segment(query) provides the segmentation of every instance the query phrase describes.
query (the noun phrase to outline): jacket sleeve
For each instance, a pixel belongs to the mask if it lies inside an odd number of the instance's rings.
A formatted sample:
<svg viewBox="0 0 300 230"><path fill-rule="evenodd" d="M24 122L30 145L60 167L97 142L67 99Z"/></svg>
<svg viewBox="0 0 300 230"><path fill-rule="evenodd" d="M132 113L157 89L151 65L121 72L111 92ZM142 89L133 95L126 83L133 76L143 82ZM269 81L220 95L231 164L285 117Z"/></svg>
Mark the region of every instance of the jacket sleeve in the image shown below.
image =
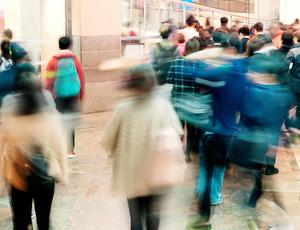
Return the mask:
<svg viewBox="0 0 300 230"><path fill-rule="evenodd" d="M53 90L55 81L57 76L56 77L57 65L57 60L54 58L52 58L49 62L46 69L45 82L45 88L53 94Z"/></svg>
<svg viewBox="0 0 300 230"><path fill-rule="evenodd" d="M101 141L101 145L105 151L109 156L113 157L115 148L116 148L116 143L118 143L119 139L118 141L119 136L121 119L122 113L118 106L113 114L113 115L111 119L108 123L105 129L104 134L102 137Z"/></svg>
<svg viewBox="0 0 300 230"><path fill-rule="evenodd" d="M80 100L81 102L84 98L85 94L85 79L84 75L83 68L80 62L76 56L74 56L74 60L76 67L77 71L80 81L81 88L80 91Z"/></svg>

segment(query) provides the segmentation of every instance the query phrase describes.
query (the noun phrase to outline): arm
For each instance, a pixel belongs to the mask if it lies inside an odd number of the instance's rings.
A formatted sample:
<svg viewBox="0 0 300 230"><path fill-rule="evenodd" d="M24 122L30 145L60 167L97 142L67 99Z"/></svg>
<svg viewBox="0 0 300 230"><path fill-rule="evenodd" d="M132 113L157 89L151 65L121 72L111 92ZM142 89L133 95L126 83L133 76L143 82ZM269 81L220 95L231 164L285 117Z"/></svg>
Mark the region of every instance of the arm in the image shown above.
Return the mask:
<svg viewBox="0 0 300 230"><path fill-rule="evenodd" d="M74 56L74 60L76 67L77 71L80 81L80 100L81 102L84 98L85 94L85 79L84 75L83 68L80 62L76 56Z"/></svg>
<svg viewBox="0 0 300 230"><path fill-rule="evenodd" d="M45 88L53 94L55 80L56 80L57 61L55 58L52 58L49 62L46 69L45 84Z"/></svg>

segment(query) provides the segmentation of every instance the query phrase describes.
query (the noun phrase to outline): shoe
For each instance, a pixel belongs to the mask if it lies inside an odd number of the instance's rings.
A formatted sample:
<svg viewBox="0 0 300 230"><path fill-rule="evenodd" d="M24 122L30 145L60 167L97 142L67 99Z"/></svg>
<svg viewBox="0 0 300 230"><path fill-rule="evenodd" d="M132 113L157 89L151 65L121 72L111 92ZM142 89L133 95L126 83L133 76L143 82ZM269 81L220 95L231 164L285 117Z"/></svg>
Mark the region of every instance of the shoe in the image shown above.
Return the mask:
<svg viewBox="0 0 300 230"><path fill-rule="evenodd" d="M211 228L211 224L208 224L210 223L199 215L195 215L195 216L190 217L188 221L187 226L186 225L187 230L210 230Z"/></svg>
<svg viewBox="0 0 300 230"><path fill-rule="evenodd" d="M72 159L76 157L76 156L75 152L70 152L72 153L68 153L68 159Z"/></svg>
<svg viewBox="0 0 300 230"><path fill-rule="evenodd" d="M211 206L217 206L221 204L222 204L223 200L223 195L219 201L214 201L216 202L212 201L211 202Z"/></svg>
<svg viewBox="0 0 300 230"><path fill-rule="evenodd" d="M190 163L192 160L190 156L191 155L186 155L185 159L186 163Z"/></svg>
<svg viewBox="0 0 300 230"><path fill-rule="evenodd" d="M268 176L273 175L274 175L279 173L279 169L273 166L266 166L265 176L266 175L270 175Z"/></svg>

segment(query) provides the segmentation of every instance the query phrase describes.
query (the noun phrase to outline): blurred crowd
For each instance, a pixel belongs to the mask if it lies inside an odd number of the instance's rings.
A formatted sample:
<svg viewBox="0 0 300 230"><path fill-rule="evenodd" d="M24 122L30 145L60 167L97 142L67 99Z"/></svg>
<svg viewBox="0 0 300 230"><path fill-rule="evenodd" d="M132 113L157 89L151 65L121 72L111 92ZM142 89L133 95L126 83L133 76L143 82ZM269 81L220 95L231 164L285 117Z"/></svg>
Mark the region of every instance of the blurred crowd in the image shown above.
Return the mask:
<svg viewBox="0 0 300 230"><path fill-rule="evenodd" d="M219 28L213 28L208 19L203 26L190 14L184 28L177 28L170 20L163 23L160 32L162 40L153 46L150 62L122 68L121 89L130 92L128 97L118 104L105 130L101 143L103 148L114 161L113 165L112 188L114 193L127 199L132 230L159 230L161 201L170 189L184 184L186 164L197 158L191 156L192 151L198 154L199 164L195 197L198 209L197 214L188 218L187 229L211 229L210 223L212 206L217 206L223 203L223 186L225 172L235 165L252 175L253 188L248 194L247 207L255 208L263 193L262 186L264 177L280 173L275 165L281 135L300 135L300 23L298 19L291 25L275 22L267 29L260 21L250 26L236 22L229 27L229 18L221 17ZM48 63L44 79L39 78L36 68L32 65L27 52L21 45L14 41L12 31L5 30L1 44L0 76L1 134L0 175L6 180L0 184L7 186L13 217L14 230L28 230L32 224L32 204L33 200L39 230L49 229L51 206L56 182L66 183L68 179L66 157L75 158L75 131L85 93L85 82L81 63L71 50L72 42L71 37L61 37L58 42L59 50ZM284 211L284 202L273 193L275 203Z"/></svg>
<svg viewBox="0 0 300 230"><path fill-rule="evenodd" d="M59 52L55 54L48 63L44 79L40 78L37 69L31 62L29 54L18 42L14 41L12 31L8 29L4 31L1 46L0 79L0 106L1 110L0 129L1 138L0 149L0 195L4 194L4 188L7 188L11 206L13 223L13 229L22 230L33 229L32 217L35 213L38 229L50 229L50 214L55 188L55 183L66 183L68 179L66 157L72 158L76 156L74 151L75 145L75 127L79 119L81 103L83 99L85 85L82 67L78 59L71 51L72 39L65 36L60 38L58 42ZM34 201L34 212L31 208Z"/></svg>
<svg viewBox="0 0 300 230"><path fill-rule="evenodd" d="M211 207L220 205L223 201L223 186L225 172L234 165L252 176L253 188L248 194L247 208L255 208L263 193L262 187L264 176L271 176L279 173L279 168L275 167L280 138L284 135L299 135L299 89L300 69L299 42L300 24L298 18L291 26L276 21L268 28L264 28L263 23L258 22L251 26L236 22L229 27L229 20L225 17L220 18L220 27L213 28L208 19L205 26L200 25L193 15L189 15L184 28L177 28L170 20L162 23L160 31L162 40L153 46L150 63L132 67L128 72L124 73L123 83L125 88L133 92L129 100L119 104L105 132L103 145L115 160L114 182L118 191L123 191L127 195L131 221L131 229L143 229L143 216L146 216L145 229L159 229L159 208L156 203L161 199L162 188L180 184L181 179L176 181L172 177L182 178L172 171L183 163L177 157L184 152L186 163L192 162L191 151L199 154L199 171L195 194L198 205L198 214L190 217L187 224L187 229L210 229ZM274 192L272 201L284 211L285 207L284 202ZM158 164L160 168L160 180L152 180ZM150 88L148 80L156 77L156 84L151 80ZM168 155L168 161L175 164L164 164ZM238 183L242 183L243 178L239 178ZM290 229L286 224L283 229ZM181 138L174 139L175 134ZM178 128L183 127L185 132ZM141 185L145 190L140 190ZM171 152L177 154L172 156Z"/></svg>

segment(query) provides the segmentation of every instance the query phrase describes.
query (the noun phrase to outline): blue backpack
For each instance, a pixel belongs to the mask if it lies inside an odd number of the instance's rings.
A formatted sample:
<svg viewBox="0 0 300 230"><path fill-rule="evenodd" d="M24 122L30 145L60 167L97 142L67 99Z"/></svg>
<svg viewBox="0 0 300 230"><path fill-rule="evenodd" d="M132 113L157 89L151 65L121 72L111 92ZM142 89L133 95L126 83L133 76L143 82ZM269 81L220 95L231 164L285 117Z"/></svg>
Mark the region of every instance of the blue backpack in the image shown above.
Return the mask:
<svg viewBox="0 0 300 230"><path fill-rule="evenodd" d="M58 63L57 76L55 83L55 92L57 97L62 98L75 97L79 95L81 87L79 76L77 72L76 66L72 57L68 58L65 58L59 59Z"/></svg>

